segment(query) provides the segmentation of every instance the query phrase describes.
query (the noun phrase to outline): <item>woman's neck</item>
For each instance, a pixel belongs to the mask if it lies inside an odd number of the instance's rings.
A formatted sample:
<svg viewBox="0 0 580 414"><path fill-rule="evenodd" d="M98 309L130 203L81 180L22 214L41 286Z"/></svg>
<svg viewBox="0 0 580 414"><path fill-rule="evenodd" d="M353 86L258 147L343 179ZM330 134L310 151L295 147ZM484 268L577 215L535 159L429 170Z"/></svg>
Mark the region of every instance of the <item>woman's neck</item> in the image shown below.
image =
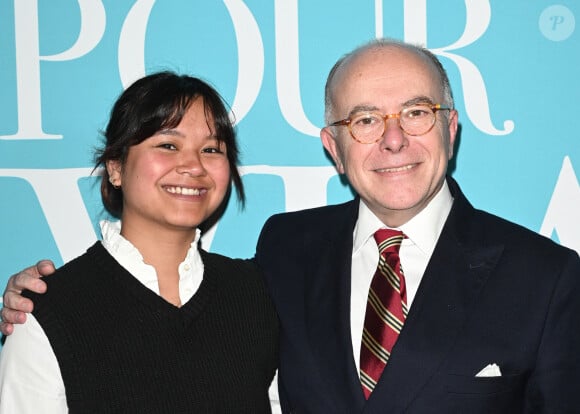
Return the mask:
<svg viewBox="0 0 580 414"><path fill-rule="evenodd" d="M152 230L144 230L142 226L137 226L122 221L121 230L121 235L134 245L142 256L145 263L154 267L156 271L159 288L159 294L167 301L177 306L181 306L181 302L179 292L179 266L185 259L193 241L195 240L196 232L195 228L189 230L179 229L170 229L164 228Z"/></svg>

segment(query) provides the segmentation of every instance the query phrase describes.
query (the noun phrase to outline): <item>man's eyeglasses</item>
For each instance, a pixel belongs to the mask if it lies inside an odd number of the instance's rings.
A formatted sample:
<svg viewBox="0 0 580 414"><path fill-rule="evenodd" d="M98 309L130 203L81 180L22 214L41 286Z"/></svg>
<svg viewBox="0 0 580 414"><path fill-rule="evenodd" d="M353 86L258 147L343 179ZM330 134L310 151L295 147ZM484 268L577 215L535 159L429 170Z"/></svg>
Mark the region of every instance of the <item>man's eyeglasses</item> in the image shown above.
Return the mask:
<svg viewBox="0 0 580 414"><path fill-rule="evenodd" d="M428 133L434 126L436 119L436 112L440 110L451 110L451 108L442 106L439 104L416 104L402 109L399 113L383 115L376 112L361 112L342 120L331 123L327 126L347 126L353 139L360 143L367 144L371 144L379 141L385 132L387 121L392 118L397 118L398 126L407 134L413 136L419 136Z"/></svg>

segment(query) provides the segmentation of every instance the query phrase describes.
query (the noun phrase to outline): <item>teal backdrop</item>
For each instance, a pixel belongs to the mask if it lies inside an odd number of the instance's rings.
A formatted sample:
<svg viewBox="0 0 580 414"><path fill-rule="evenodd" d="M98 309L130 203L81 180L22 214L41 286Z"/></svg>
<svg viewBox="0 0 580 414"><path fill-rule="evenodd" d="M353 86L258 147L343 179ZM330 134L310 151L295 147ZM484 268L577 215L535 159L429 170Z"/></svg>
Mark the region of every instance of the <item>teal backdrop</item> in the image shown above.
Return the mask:
<svg viewBox="0 0 580 414"><path fill-rule="evenodd" d="M51 258L59 265L84 252L99 236L98 222L105 217L98 189L99 179L92 173L93 150L106 123L111 105L122 90L138 77L164 68L201 77L216 87L233 108L242 150L242 171L249 198L245 211L232 200L223 218L204 238L204 248L231 256L252 257L262 223L274 213L345 201L353 194L339 179L319 140L318 131L323 125L323 87L328 70L343 53L373 38L387 36L425 45L440 57L449 74L460 116L461 134L452 172L474 205L508 218L580 252L580 190L577 171L580 166L580 37L575 23L580 11L579 0L319 0L315 1L283 0L0 0L0 283L3 287L8 276L42 258Z"/></svg>

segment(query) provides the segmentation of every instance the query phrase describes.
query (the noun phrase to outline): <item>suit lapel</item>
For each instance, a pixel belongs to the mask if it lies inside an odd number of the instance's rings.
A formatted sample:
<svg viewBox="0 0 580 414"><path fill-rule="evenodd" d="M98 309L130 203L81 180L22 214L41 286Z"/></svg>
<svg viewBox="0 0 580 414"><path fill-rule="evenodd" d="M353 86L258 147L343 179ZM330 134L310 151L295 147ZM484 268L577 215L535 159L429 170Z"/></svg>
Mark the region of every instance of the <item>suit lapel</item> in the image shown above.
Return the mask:
<svg viewBox="0 0 580 414"><path fill-rule="evenodd" d="M473 220L473 209L454 182L450 182L450 187L455 198L454 205L438 241L435 249L421 282L404 327L395 346L390 360L365 409L374 413L380 406L380 412L391 410L395 412L404 411L412 402L448 355L462 327L470 313L471 307L496 264L503 250L503 246L499 245L482 246L480 239L482 231Z"/></svg>
<svg viewBox="0 0 580 414"><path fill-rule="evenodd" d="M305 313L309 318L306 322L310 346L314 353L314 360L318 362L321 377L330 384L330 388L336 392L337 407L354 406L362 408L364 400L353 357L350 323L350 302L353 231L358 212L358 198L339 211L338 217L329 218L330 225L325 227L324 233L318 241L318 246L312 250L314 256L310 262L312 276L306 282L305 291L307 308Z"/></svg>

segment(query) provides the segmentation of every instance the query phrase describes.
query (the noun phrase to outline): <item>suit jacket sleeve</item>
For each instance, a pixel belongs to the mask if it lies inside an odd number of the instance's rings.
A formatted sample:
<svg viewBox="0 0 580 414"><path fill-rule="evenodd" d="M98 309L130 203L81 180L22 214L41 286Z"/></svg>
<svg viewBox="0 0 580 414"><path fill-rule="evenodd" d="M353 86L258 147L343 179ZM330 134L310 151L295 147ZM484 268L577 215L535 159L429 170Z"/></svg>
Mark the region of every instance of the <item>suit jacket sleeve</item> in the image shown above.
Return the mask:
<svg viewBox="0 0 580 414"><path fill-rule="evenodd" d="M550 306L546 319L538 352L537 364L528 382L526 393L526 412L534 413L538 412L543 413L577 413L580 409L580 260L575 252L570 252L562 268L559 280L552 293Z"/></svg>

